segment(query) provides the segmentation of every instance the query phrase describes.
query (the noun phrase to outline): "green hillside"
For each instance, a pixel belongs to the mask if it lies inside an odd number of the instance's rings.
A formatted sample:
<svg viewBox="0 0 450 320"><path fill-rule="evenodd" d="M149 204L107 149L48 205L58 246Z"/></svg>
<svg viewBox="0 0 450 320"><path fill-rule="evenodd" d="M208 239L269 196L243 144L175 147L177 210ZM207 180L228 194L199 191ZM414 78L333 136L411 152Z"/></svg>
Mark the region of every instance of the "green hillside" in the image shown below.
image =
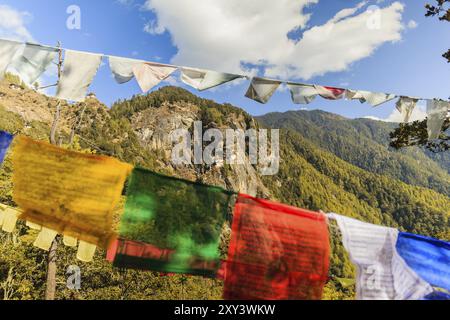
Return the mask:
<svg viewBox="0 0 450 320"><path fill-rule="evenodd" d="M159 128L166 128L174 123L190 126L186 119L202 120L204 128L259 127L258 122L240 108L200 98L180 88L166 87L152 93L117 102L110 111L96 99L87 99L84 117L80 119L82 105L67 107L64 123L79 119L83 120L72 144L68 143L69 132L67 127L61 127L63 147L105 154L164 173L223 186L233 190L251 178L257 194L297 206L314 210L331 211L371 222L397 227L409 231L449 239L450 200L448 196L448 174L423 153L423 161L428 161L436 178L425 184L426 170L415 166L408 154L384 158L388 154L381 143L369 145L369 136L354 129L349 125L327 129L313 124L312 120L305 119L301 122L282 120L287 123L280 136L281 150L280 172L275 176L261 176L249 166L244 171L227 165L215 168L199 165L181 168L171 165L167 158L167 147L156 133ZM85 264L75 260L76 250L59 245L58 254L58 276L57 299L220 299L223 283L219 280L183 276L163 277L156 273L114 269L104 258L104 251L99 250L93 263ZM38 299L43 297L45 278L45 253L31 246L36 234L21 223L14 235L0 234L0 299ZM21 111L14 112L4 106L16 106L20 97L31 95L33 102L42 97L42 103L33 103L33 108L44 115L55 101L30 91L14 93L0 86L3 96L0 100L0 129L29 135L37 139L48 139L49 121L24 120ZM332 251L330 274L332 280L327 284L324 295L325 299L352 299L354 270L339 240L339 232L330 227ZM13 204L11 194L11 164L8 157L0 171L0 202ZM65 269L72 264L79 265L82 270L82 290L75 292L65 288ZM329 132L347 134L353 129L353 142L345 144L343 139L333 138ZM325 143L320 139L328 139L343 146L340 155ZM327 114L328 122L348 123L339 116ZM226 253L226 243L229 239L229 231L224 231L222 251ZM293 129L308 125L308 134ZM271 125L276 128L279 124L263 120L265 126ZM366 171L363 166L370 158L375 168L366 163ZM364 150L375 153L370 157L365 155ZM418 179L407 184L416 174ZM117 218L122 210L117 207ZM180 107L184 113L180 115Z"/></svg>
<svg viewBox="0 0 450 320"><path fill-rule="evenodd" d="M391 178L366 171L348 163L324 150L317 147L312 143L295 132L283 129L281 136L281 163L279 175L272 177L266 177L264 181L279 199L290 204L328 212L334 212L354 217L369 222L399 228L406 231L437 236L449 229L450 199L446 196L432 190L421 187L413 186Z"/></svg>
<svg viewBox="0 0 450 320"><path fill-rule="evenodd" d="M450 159L448 153L436 154L413 147L398 151L389 149L389 134L395 128L395 124L367 119L358 119L352 120L322 111L293 111L284 113L270 113L257 119L269 127L291 129L299 133L316 145L332 153L346 161L370 172L386 175L393 178L401 180L409 184L429 188L437 191L446 195L450 195Z"/></svg>

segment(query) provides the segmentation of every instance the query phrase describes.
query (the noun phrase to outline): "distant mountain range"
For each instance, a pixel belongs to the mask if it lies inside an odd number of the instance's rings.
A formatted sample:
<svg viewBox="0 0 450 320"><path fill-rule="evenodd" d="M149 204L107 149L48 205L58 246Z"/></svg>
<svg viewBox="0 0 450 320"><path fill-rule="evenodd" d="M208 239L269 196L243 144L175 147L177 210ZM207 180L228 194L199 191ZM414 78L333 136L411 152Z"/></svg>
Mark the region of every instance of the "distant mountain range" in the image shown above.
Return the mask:
<svg viewBox="0 0 450 320"><path fill-rule="evenodd" d="M450 195L450 154L446 152L436 154L429 151L425 151L416 147L411 147L398 151L389 148L389 133L395 129L396 124L366 119L349 119L333 114L322 111L292 111L284 113L272 113L256 118L263 124L270 127L294 130L318 146L332 153L338 157L358 167L374 173L385 175L402 181L412 185L421 186L435 190L446 195Z"/></svg>

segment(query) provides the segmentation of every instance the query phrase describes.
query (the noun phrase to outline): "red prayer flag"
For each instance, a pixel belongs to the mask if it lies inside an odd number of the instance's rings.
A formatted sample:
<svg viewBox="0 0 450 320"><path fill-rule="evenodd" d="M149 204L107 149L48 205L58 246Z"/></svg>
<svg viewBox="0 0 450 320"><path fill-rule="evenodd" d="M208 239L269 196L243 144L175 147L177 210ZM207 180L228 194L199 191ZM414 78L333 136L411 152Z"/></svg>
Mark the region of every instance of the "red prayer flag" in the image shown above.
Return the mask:
<svg viewBox="0 0 450 320"><path fill-rule="evenodd" d="M220 280L224 280L225 279L226 269L226 261L222 260L219 268L216 275L216 278Z"/></svg>
<svg viewBox="0 0 450 320"><path fill-rule="evenodd" d="M321 97L330 100L338 100L343 98L345 94L346 90L346 89L332 87L326 86L315 86L318 92Z"/></svg>
<svg viewBox="0 0 450 320"><path fill-rule="evenodd" d="M321 299L323 287L327 279L329 263L329 256L330 250L326 218L324 214L305 210L240 194L235 206L231 238L225 276L224 298L236 300L274 300L289 299L293 300L316 299Z"/></svg>
<svg viewBox="0 0 450 320"><path fill-rule="evenodd" d="M106 260L112 263L114 261L118 247L119 243L119 241L118 239L114 239L114 240L109 247L107 251L106 258Z"/></svg>
<svg viewBox="0 0 450 320"><path fill-rule="evenodd" d="M113 242L113 244L108 248L106 260L113 262L115 266L120 268L132 265L137 269L147 270L148 266L150 266L153 260L168 261L172 260L176 250L168 249L163 249L153 245L143 242L130 240L118 239ZM204 261L200 258L194 259L190 262L193 267L200 268L212 268L217 269L219 264L214 261ZM169 275L174 274L169 272L162 272L163 275Z"/></svg>

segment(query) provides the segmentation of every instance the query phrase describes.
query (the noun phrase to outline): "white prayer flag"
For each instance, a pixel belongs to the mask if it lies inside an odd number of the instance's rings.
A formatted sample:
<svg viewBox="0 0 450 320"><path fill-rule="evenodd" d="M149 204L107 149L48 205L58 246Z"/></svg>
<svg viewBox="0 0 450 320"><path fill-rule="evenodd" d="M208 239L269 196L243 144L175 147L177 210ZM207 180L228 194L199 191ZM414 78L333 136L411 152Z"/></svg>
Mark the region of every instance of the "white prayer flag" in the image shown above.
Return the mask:
<svg viewBox="0 0 450 320"><path fill-rule="evenodd" d="M23 52L18 58L13 61L11 65L18 73L21 79L26 83L30 85L34 83L47 69L52 62L56 57L58 53L58 49L43 46L35 44L26 44L25 48Z"/></svg>
<svg viewBox="0 0 450 320"><path fill-rule="evenodd" d="M398 229L379 226L363 222L336 214L329 214L328 217L336 220L341 231L344 246L349 253L352 262L356 264L357 268L357 281L356 285L357 299L364 300L415 300L420 299L433 291L432 287L418 276L406 263L396 250L396 245L398 234Z"/></svg>
<svg viewBox="0 0 450 320"><path fill-rule="evenodd" d="M268 102L271 97L275 92L280 85L281 81L272 80L261 78L254 77L252 80L247 92L245 96L256 101L264 104Z"/></svg>
<svg viewBox="0 0 450 320"><path fill-rule="evenodd" d="M427 123L427 127L429 140L438 139L443 125L448 113L450 109L450 102L435 99L433 100L427 100L427 116L428 114Z"/></svg>
<svg viewBox="0 0 450 320"><path fill-rule="evenodd" d="M174 72L178 69L176 68L178 67L154 63L147 62L134 65L133 70L134 74L139 85L142 91L146 92L170 76Z"/></svg>
<svg viewBox="0 0 450 320"><path fill-rule="evenodd" d="M20 50L23 48L24 44L18 42L0 39L0 79L2 79L3 78L7 68L14 59Z"/></svg>
<svg viewBox="0 0 450 320"><path fill-rule="evenodd" d="M242 78L243 76L232 74L200 69L183 67L181 70L182 74L181 79L184 83L200 91L212 88L225 83L229 82L238 78Z"/></svg>
<svg viewBox="0 0 450 320"><path fill-rule="evenodd" d="M366 102L366 98L365 98L368 94L372 94L371 93L367 91L355 90L347 89L346 95L346 99L349 100L358 100L362 103L364 103Z"/></svg>
<svg viewBox="0 0 450 320"><path fill-rule="evenodd" d="M125 58L112 56L108 56L110 68L117 83L122 84L127 82L131 80L134 76L133 69L135 65L145 62L140 60Z"/></svg>
<svg viewBox="0 0 450 320"><path fill-rule="evenodd" d="M102 55L76 51L66 50L62 75L58 85L56 97L62 99L80 102L85 100L88 88L97 72L102 59Z"/></svg>
<svg viewBox="0 0 450 320"><path fill-rule="evenodd" d="M289 83L287 85L290 91L293 103L298 104L308 104L312 102L317 96L318 94L317 90L314 86L298 84L293 84Z"/></svg>
<svg viewBox="0 0 450 320"><path fill-rule="evenodd" d="M358 90L351 90L347 89L346 96L347 100L353 100L358 99L362 103L368 102L371 106L375 107L387 102L396 98L397 96L393 94L379 93L372 92L368 91Z"/></svg>
<svg viewBox="0 0 450 320"><path fill-rule="evenodd" d="M419 99L407 97L400 97L396 104L396 107L401 114L403 118L403 122L407 123L409 121L413 111Z"/></svg>
<svg viewBox="0 0 450 320"><path fill-rule="evenodd" d="M337 100L342 99L345 95L346 90L344 89L332 87L322 86L317 85L313 86L316 88L318 94L323 98L330 100Z"/></svg>

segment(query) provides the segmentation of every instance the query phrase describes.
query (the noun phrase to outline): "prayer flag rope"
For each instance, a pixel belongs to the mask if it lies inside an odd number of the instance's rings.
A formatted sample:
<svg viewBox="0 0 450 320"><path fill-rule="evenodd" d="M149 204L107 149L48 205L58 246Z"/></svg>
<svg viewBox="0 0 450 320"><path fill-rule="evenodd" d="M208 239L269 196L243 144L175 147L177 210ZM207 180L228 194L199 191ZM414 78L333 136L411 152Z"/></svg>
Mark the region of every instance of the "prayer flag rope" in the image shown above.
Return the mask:
<svg viewBox="0 0 450 320"><path fill-rule="evenodd" d="M180 70L182 82L200 91L212 88L240 78L251 79L244 75L225 73L211 70L172 65L100 54L26 43L0 39L0 79L8 68L14 68L24 80L31 85L49 66L56 56L58 51L65 50L65 56L61 79L58 82L56 98L74 101L84 101L87 91L97 72L104 56L108 57L110 69L117 83L122 84L135 78L143 92L147 92L172 75L175 71ZM416 105L419 100L427 100L428 128L429 140L438 139L444 122L450 109L450 102L439 99L429 99L400 95L396 94L339 88L314 84L309 84L258 77L253 77L245 96L253 100L263 104L267 103L278 88L282 83L286 84L290 91L293 103L300 104L309 104L318 96L328 100L358 100L362 103L366 102L375 107L397 98L396 107L401 114L404 122L408 122Z"/></svg>

